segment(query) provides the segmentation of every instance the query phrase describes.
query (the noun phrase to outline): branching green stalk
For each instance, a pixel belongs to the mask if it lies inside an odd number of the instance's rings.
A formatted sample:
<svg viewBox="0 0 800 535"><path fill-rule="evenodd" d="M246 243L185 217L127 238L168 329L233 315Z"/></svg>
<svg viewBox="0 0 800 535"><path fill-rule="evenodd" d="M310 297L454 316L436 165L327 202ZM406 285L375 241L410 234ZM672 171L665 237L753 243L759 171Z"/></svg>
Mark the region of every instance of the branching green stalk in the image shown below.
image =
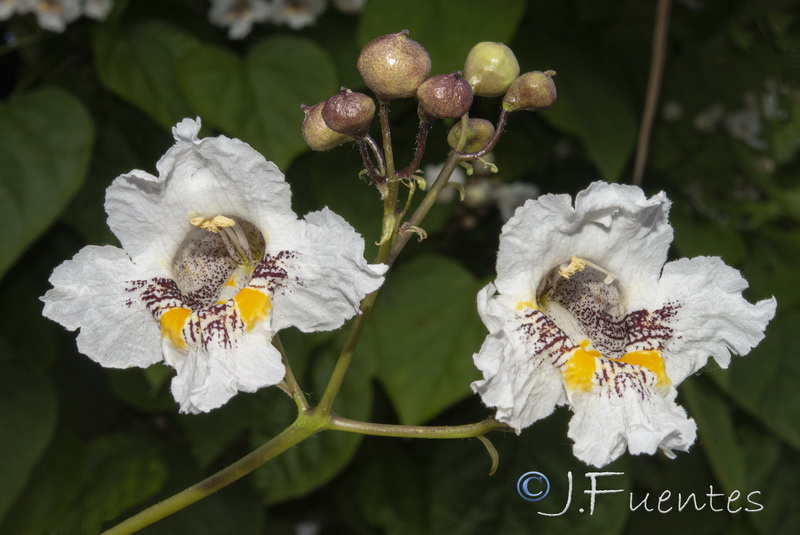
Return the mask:
<svg viewBox="0 0 800 535"><path fill-rule="evenodd" d="M364 165L368 175L378 187L382 186L386 178L375 167L369 154L368 145L364 138L356 140L356 142Z"/></svg>
<svg viewBox="0 0 800 535"><path fill-rule="evenodd" d="M388 192L384 200L384 205L381 236L379 250L375 262L381 264L386 262L395 239L397 224L397 202L400 182L397 180L391 143L390 125L388 119L388 107L386 103L381 102L379 108L384 156L388 182ZM363 333L364 328L378 295L379 289L366 296L362 301L360 308L360 313L355 319L351 327L344 345L322 397L318 407L322 414L332 414L334 402L338 394L358 343Z"/></svg>
<svg viewBox="0 0 800 535"><path fill-rule="evenodd" d="M347 338L319 404L318 409L324 414L328 415L332 414L334 402L341 388L345 376L350 364L357 345L363 333L366 322L376 301L379 290L375 290L364 298L360 308L361 312L355 319L348 334Z"/></svg>
<svg viewBox="0 0 800 535"><path fill-rule="evenodd" d="M150 507L101 534L102 535L129 535L204 498L246 475L292 447L325 428L325 420L302 413L294 423L268 442L233 464L200 482Z"/></svg>
<svg viewBox="0 0 800 535"><path fill-rule="evenodd" d="M356 421L340 417L334 414L329 423L328 429L344 431L366 435L390 437L407 438L449 439L478 437L492 430L511 430L507 425L493 419L489 419L470 424L455 426L417 426L385 424Z"/></svg>
<svg viewBox="0 0 800 535"><path fill-rule="evenodd" d="M399 175L405 177L415 174L421 162L426 146L427 136L432 124L426 118L420 118L419 131L417 136L415 152L412 160L409 164Z"/></svg>
<svg viewBox="0 0 800 535"><path fill-rule="evenodd" d="M381 128L383 149L386 167L387 178L391 181L396 178L396 173L393 155L393 150L391 140L391 133L388 115L388 103L380 102L379 105L379 115Z"/></svg>
<svg viewBox="0 0 800 535"><path fill-rule="evenodd" d="M386 174L386 168L385 159L382 152L372 137L367 134L363 139L369 147L377 161L379 168L379 173Z"/></svg>
<svg viewBox="0 0 800 535"><path fill-rule="evenodd" d="M504 109L502 109L498 119L494 134L485 147L478 151L473 153L459 153L460 158L463 160L477 160L482 158L494 149L498 142L504 132L505 128L510 112Z"/></svg>
<svg viewBox="0 0 800 535"><path fill-rule="evenodd" d="M431 186L419 205L406 224L410 228L418 227L433 205L441 192L446 186L454 170L461 160L461 156L457 153L453 151L449 156L433 185ZM393 264L413 233L407 232L397 237L385 262L390 266Z"/></svg>

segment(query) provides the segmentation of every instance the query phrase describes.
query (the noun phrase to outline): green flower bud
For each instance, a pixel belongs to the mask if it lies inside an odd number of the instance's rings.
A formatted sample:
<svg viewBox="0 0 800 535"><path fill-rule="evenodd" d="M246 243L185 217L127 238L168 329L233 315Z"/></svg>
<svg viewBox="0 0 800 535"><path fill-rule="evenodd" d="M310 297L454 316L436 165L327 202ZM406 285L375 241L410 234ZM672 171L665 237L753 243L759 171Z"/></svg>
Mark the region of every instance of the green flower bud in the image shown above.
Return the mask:
<svg viewBox="0 0 800 535"><path fill-rule="evenodd" d="M557 98L557 92L552 77L556 75L555 71L549 70L544 72L536 71L526 73L518 77L509 88L503 100L503 109L512 112L522 110L537 111L546 109L552 106Z"/></svg>
<svg viewBox="0 0 800 535"><path fill-rule="evenodd" d="M466 143L462 151L466 153L476 152L484 148L492 138L495 132L494 126L489 120L474 118L468 120L466 135ZM449 146L456 150L461 139L463 121L458 121L451 129L448 134L447 139Z"/></svg>
<svg viewBox="0 0 800 535"><path fill-rule="evenodd" d="M421 114L430 118L460 118L470 109L473 99L472 88L462 76L460 72L433 76L424 81L417 90L417 97Z"/></svg>
<svg viewBox="0 0 800 535"><path fill-rule="evenodd" d="M402 98L414 96L420 84L428 77L431 67L430 58L426 50L418 43L408 38L408 31L404 30L398 33L386 35L376 38L365 46L360 53L357 64L359 72L368 87L384 102L397 98Z"/></svg>
<svg viewBox="0 0 800 535"><path fill-rule="evenodd" d="M340 92L332 96L325 102L321 113L323 119L328 127L335 132L358 138L362 138L368 133L370 125L375 114L376 108L373 99L366 95L343 88Z"/></svg>
<svg viewBox="0 0 800 535"><path fill-rule="evenodd" d="M504 94L515 79L519 76L520 68L517 60L512 50L502 43L489 41L476 44L469 52L465 62L464 77L472 87L475 95L487 97L496 97Z"/></svg>
<svg viewBox="0 0 800 535"><path fill-rule="evenodd" d="M321 102L313 106L300 105L305 115L302 126L302 133L306 142L312 150L321 151L326 151L336 147L350 140L349 136L335 132L328 127L322 117L321 113L325 102Z"/></svg>

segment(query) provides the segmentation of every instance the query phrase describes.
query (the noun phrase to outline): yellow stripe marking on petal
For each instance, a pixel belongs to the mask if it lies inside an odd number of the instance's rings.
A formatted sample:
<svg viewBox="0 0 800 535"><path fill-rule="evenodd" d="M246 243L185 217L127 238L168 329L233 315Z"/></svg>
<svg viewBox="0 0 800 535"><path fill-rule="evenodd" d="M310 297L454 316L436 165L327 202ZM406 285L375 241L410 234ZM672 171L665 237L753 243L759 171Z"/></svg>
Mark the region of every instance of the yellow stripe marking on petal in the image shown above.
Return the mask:
<svg viewBox="0 0 800 535"><path fill-rule="evenodd" d="M162 336L169 339L175 346L181 349L186 349L186 343L182 333L185 324L192 311L184 307L177 307L168 310L161 315L160 321Z"/></svg>
<svg viewBox="0 0 800 535"><path fill-rule="evenodd" d="M271 310L271 301L270 296L259 290L251 288L243 288L233 298L240 312L241 317L246 326L249 331L257 322L266 318Z"/></svg>
<svg viewBox="0 0 800 535"><path fill-rule="evenodd" d="M627 353L615 360L629 364L636 365L650 370L657 378L659 387L665 387L670 386L671 382L665 371L665 363L663 358L657 350L644 350Z"/></svg>
<svg viewBox="0 0 800 535"><path fill-rule="evenodd" d="M586 392L591 391L594 381L593 379L597 364L597 359L601 357L601 353L595 350L589 349L589 342L585 339L580 345L580 347L575 349L569 358L562 373L564 379L568 388L573 391Z"/></svg>
<svg viewBox="0 0 800 535"><path fill-rule="evenodd" d="M517 303L516 310L519 311L528 308L535 310L542 310L532 301L527 300L525 301L520 301Z"/></svg>

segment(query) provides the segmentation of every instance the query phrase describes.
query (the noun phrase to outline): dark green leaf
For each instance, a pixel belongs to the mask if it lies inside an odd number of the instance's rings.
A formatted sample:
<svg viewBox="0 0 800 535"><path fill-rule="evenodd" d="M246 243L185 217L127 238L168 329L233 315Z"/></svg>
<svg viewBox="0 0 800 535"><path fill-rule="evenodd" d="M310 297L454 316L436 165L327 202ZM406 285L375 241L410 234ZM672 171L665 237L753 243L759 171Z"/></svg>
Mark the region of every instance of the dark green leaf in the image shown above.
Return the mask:
<svg viewBox="0 0 800 535"><path fill-rule="evenodd" d="M125 403L142 411L151 412L173 411L178 407L169 390L168 382L174 375L174 370L161 362L145 369L112 369L106 370L109 380L109 386L113 394Z"/></svg>
<svg viewBox="0 0 800 535"><path fill-rule="evenodd" d="M242 59L224 49L208 45L194 50L182 60L179 69L182 86L192 106L207 123L220 128L228 134L246 141L281 168L285 167L293 158L307 149L301 133L303 115L300 104L315 104L331 95L336 90L336 71L327 53L311 41L297 37L274 37L262 41L253 47L246 58Z"/></svg>
<svg viewBox="0 0 800 535"><path fill-rule="evenodd" d="M299 444L268 463L253 474L257 485L264 491L268 502L278 502L303 495L327 482L340 472L352 459L361 440L362 435L328 431L312 437ZM259 446L287 427L294 419L296 412L294 404L281 392L276 389L269 389L258 393L254 398L255 404L251 412L254 418L252 437L253 447ZM372 401L371 379L373 362L363 359L355 358L349 370L335 405L336 414L358 420L365 420L370 416ZM321 395L333 368L338 352L333 349L341 346L341 338L338 344L320 350L309 366L308 381L299 378L302 387L307 383L306 391ZM293 360L291 352L288 357Z"/></svg>
<svg viewBox="0 0 800 535"><path fill-rule="evenodd" d="M290 168L289 178L292 182L294 195L293 202L297 210L301 212L298 201L302 194L307 192L306 211L315 210L322 206L326 206L344 218L358 231L363 235L366 243L366 258L373 258L377 248L374 244L380 237L381 215L383 207L377 189L373 186L358 178L358 171L363 168L357 150L352 143L326 153L310 152L297 159Z"/></svg>
<svg viewBox="0 0 800 535"><path fill-rule="evenodd" d="M258 494L244 481L238 481L216 493L206 497L198 504L181 510L170 516L142 530L142 535L174 535L178 534L205 535L234 534L239 535L257 535L266 533L262 527L264 514L263 503ZM177 492L203 479L203 475L185 459L176 459L170 458L171 475L169 490L164 497ZM173 450L172 454L181 455L181 451Z"/></svg>
<svg viewBox="0 0 800 535"><path fill-rule="evenodd" d="M690 414L697 423L699 436L703 449L716 476L725 491L729 494L735 490L744 488L746 472L744 457L734 434L734 428L727 400L723 398L713 385L704 379L697 377L691 377L680 386Z"/></svg>
<svg viewBox="0 0 800 535"><path fill-rule="evenodd" d="M65 521L64 533L97 533L105 522L119 516L130 508L155 495L163 485L167 474L167 467L152 446L148 446L143 436L134 438L124 435L117 435L99 439L90 446L86 454L87 464L79 501L71 510Z"/></svg>
<svg viewBox="0 0 800 535"><path fill-rule="evenodd" d="M173 142L168 132L154 122L142 112L131 107L119 106L102 110L102 116L96 124L97 138L87 181L65 211L63 220L77 230L86 242L94 244L118 244L117 240L106 224L107 215L104 208L105 194L107 188L117 176L135 169L142 169L155 174L155 163Z"/></svg>
<svg viewBox="0 0 800 535"><path fill-rule="evenodd" d="M146 112L164 127L169 129L183 118L193 116L180 89L177 73L178 63L182 57L201 46L200 41L176 27L163 22L151 22L127 28L114 25L101 25L97 27L93 42L98 74L103 84L109 89Z"/></svg>
<svg viewBox="0 0 800 535"><path fill-rule="evenodd" d="M707 256L721 256L729 265L735 265L745 258L747 254L746 244L737 231L730 225L723 224L701 223L690 219L678 210L673 210L670 215L670 219L675 231L674 246L679 256L684 257Z"/></svg>
<svg viewBox="0 0 800 535"><path fill-rule="evenodd" d="M375 444L372 438L372 449L365 443L365 455L361 457L358 474L349 480L345 489L353 494L341 501L356 500L365 521L388 533L479 535L490 533L520 535L532 533L553 534L573 533L614 534L621 532L629 513L629 493L632 489L627 460L622 459L600 470L587 467L575 459L566 438L567 411L557 411L554 415L524 431L521 436L491 433L487 436L497 448L500 458L499 469L493 476L488 475L490 460L479 440L451 440L419 442L403 446ZM550 481L550 492L541 500L535 503L524 500L517 491L518 481L525 473L538 471ZM622 472L618 474L597 477L597 490L620 490L620 492L596 495L594 509L590 514L591 499L585 492L592 484L586 472ZM539 512L556 515L565 510L569 498L571 506L560 516L544 516ZM538 489L533 481L528 489Z"/></svg>
<svg viewBox="0 0 800 535"><path fill-rule="evenodd" d="M57 412L57 403L53 389L49 380L11 366L1 366L0 372L0 441L0 519L2 519L11 504L24 487L34 467L52 438L55 428Z"/></svg>
<svg viewBox="0 0 800 535"><path fill-rule="evenodd" d="M41 89L0 104L0 211L3 215L4 229L0 236L0 277L7 270L26 248L44 232L60 214L85 180L93 138L93 129L89 116L81 103L69 94L59 89Z"/></svg>
<svg viewBox="0 0 800 535"><path fill-rule="evenodd" d="M470 395L469 383L480 376L472 361L472 354L478 350L486 332L477 314L476 297L480 285L467 270L454 261L439 256L424 256L404 265L391 275L380 297L368 327L368 335L359 351L359 359L374 359L378 362L377 377L385 387L397 411L402 423L412 425L421 423L433 417L456 402Z"/></svg>
<svg viewBox="0 0 800 535"><path fill-rule="evenodd" d="M601 50L589 51L585 49L577 51L570 44L551 42L546 46L521 53L524 57L533 56L530 61L535 62L536 70L553 69L558 73L555 79L559 98L552 108L543 112L543 117L558 127L576 136L583 142L590 157L599 170L602 178L608 181L618 181L630 158L635 145L638 126L633 106L628 98L628 89L622 81L624 77L619 66L607 62L604 56L597 57L593 54L602 54Z"/></svg>
<svg viewBox="0 0 800 535"><path fill-rule="evenodd" d="M775 125L772 130L770 140L771 152L777 164L789 163L794 157L800 147L800 102L795 100L790 103L789 110L789 116L790 120Z"/></svg>
<svg viewBox="0 0 800 535"><path fill-rule="evenodd" d="M627 462L624 458L600 470L596 470L581 463L573 456L566 435L565 419L570 413L561 411L534 425L518 437L511 435L489 435L500 454L500 467L494 476L487 475L489 459L477 441L467 443L451 441L443 445L434 461L431 474L432 490L431 533L476 534L491 532L517 534L534 533L549 534L573 533L616 534L623 527L628 516L628 493L631 488L629 477L626 473ZM550 493L539 502L527 502L516 492L519 477L531 471L542 472L550 482ZM597 489L622 491L595 496L594 510L590 512L591 499L585 492L592 484L586 472L615 472L620 474L597 477ZM573 479L570 507L564 515L548 517L538 513L557 514L564 510L569 496L569 473Z"/></svg>
<svg viewBox="0 0 800 535"><path fill-rule="evenodd" d="M80 437L67 430L59 430L41 460L33 471L26 487L10 509L4 523L0 525L0 533L20 534L57 533L57 528L63 518L68 512L80 489L82 471L84 467L84 452Z"/></svg>
<svg viewBox="0 0 800 535"><path fill-rule="evenodd" d="M796 448L800 448L800 398L796 395L797 387L800 382L800 363L786 347L794 337L800 320L800 311L796 308L791 310L780 311L767 328L765 339L748 355L743 358L734 357L728 370L717 369L710 374L717 384L723 388L728 395L758 418L776 434Z"/></svg>
<svg viewBox="0 0 800 535"><path fill-rule="evenodd" d="M240 393L223 406L207 413L197 414L180 415L179 420L191 445L192 453L201 467L206 467L223 452L226 447L249 428L253 420L252 414L253 404L247 395Z"/></svg>

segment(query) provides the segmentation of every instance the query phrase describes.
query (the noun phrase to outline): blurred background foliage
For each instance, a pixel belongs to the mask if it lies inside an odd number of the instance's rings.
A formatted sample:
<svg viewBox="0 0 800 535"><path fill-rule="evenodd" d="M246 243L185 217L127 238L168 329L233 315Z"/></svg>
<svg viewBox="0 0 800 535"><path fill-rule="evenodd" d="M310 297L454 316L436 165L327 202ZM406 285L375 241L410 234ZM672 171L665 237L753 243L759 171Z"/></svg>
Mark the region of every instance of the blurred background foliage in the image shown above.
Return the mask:
<svg viewBox="0 0 800 535"><path fill-rule="evenodd" d="M208 22L209 2L198 0L117 0L105 22L77 19L60 34L40 29L33 15L17 15L0 22L0 211L4 227L0 238L0 534L94 533L227 465L278 432L294 418L294 403L275 388L237 396L223 408L204 415L179 415L169 391L169 368L108 370L76 352L75 335L42 318L40 301L52 269L86 244L116 243L105 224L104 190L117 175L137 167L154 173L156 161L171 144L170 127L184 117L201 116L205 135L223 134L247 141L286 171L299 214L327 205L348 219L372 243L378 238L381 207L375 190L356 178L361 164L352 145L313 155L303 146L300 104L319 103L341 86L363 89L354 64L360 47L376 36L405 28L431 52L434 75L462 68L465 53L479 40L505 41L516 52L523 71L555 69L560 101L547 113L515 113L495 153L497 184L521 181L546 192L575 193L596 179L629 182L649 67L655 3L636 0L369 0L362 11L348 15L330 7L302 30L263 22L240 41ZM793 0L676 0L673 5L664 79L644 188L649 195L664 189L673 201L674 256L717 255L742 270L752 287L745 293L751 301L776 295L779 310L760 346L723 372L712 365L680 387L680 400L699 424L699 439L690 452L676 458L624 456L605 470L625 472L599 484L626 492L599 497L594 515L586 512L587 467L574 460L566 434L567 410L559 410L520 435L491 435L501 455L499 472L488 477L489 461L479 441L413 441L331 433L315 436L227 489L143 531L150 534L482 533L800 533L800 362L792 345L800 319L800 3ZM468 384L479 376L470 359L486 334L473 305L478 288L491 279L501 218L496 205L477 203L437 205L427 223L430 239L410 245L390 275L335 410L347 417L385 422L452 424L474 422L491 414L471 393ZM320 394L342 342L341 333L304 334L281 333L297 376L312 399ZM695 493L703 504L710 487L727 496L759 491L760 512L713 511L630 512L628 492L637 504L649 492L652 507L663 491ZM396 156L410 159L416 128L415 103L400 101L391 106ZM552 498L529 504L516 494L517 477L534 469L550 476ZM445 127L436 125L423 166L446 158ZM477 98L472 115L496 120L499 100ZM540 516L564 509L568 470L574 475L573 507L561 517Z"/></svg>

